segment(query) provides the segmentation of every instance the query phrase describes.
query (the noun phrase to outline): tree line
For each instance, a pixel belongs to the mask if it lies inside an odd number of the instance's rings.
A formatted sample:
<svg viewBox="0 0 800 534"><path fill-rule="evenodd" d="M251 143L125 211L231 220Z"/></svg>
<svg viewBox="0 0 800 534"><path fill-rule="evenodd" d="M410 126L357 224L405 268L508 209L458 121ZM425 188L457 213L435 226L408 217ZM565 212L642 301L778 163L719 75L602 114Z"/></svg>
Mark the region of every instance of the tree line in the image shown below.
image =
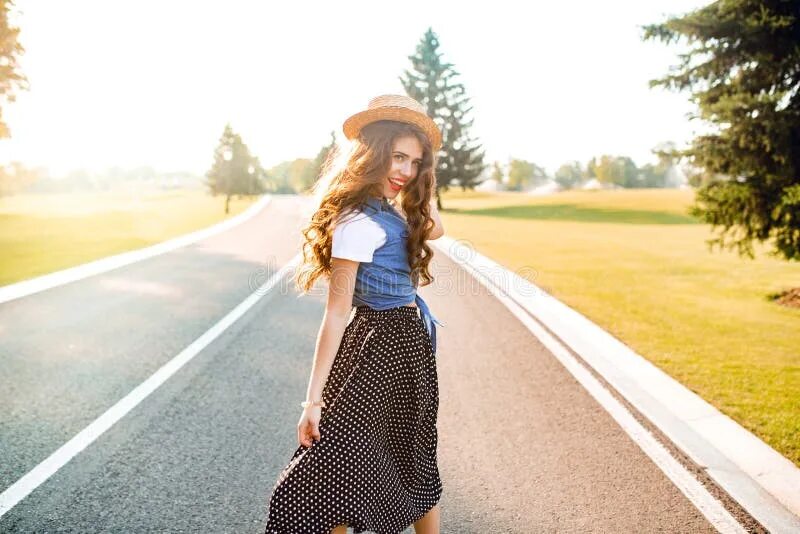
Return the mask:
<svg viewBox="0 0 800 534"><path fill-rule="evenodd" d="M542 167L533 162L512 157L506 166L495 160L488 178L492 180L502 189L509 191L524 191L553 182L562 190L581 188L593 181L600 187L637 188L659 188L674 187L682 185L678 177L686 171L678 169L679 160L670 152L674 149L674 144L666 143L654 151L658 159L657 163L638 166L630 157L624 156L603 155L594 157L584 164L576 160L565 162L551 175ZM692 177L685 182L689 185L698 185L697 177Z"/></svg>
<svg viewBox="0 0 800 534"><path fill-rule="evenodd" d="M707 243L753 257L753 242L771 242L775 256L800 261L800 0L718 0L689 13L642 27L642 40L659 40L667 44L683 41L688 47L666 76L650 81L651 86L689 92L697 110L690 118L712 125L711 133L696 136L687 150L667 149L660 158L686 159L694 173L689 179L698 187L690 213L711 225L718 235ZM456 184L466 189L477 186L485 168L483 146L470 134L472 107L454 65L444 60L436 34L429 27L409 59L411 65L399 78L407 93L422 104L443 132L443 146L438 155L436 199L441 209L441 192ZM314 160L295 160L266 171L229 124L224 130L205 181L212 194L233 194L258 194L265 191L302 190L314 180L332 145L325 145ZM556 171L555 181L572 187L588 178L624 187L657 185L663 179L667 159L638 168L630 158L619 156L600 156L583 165L569 161ZM0 139L11 136L2 114L3 105L14 101L16 91L29 89L17 58L25 51L18 40L19 30L8 23L8 12L13 0L0 0ZM532 162L512 160L507 171L512 187L542 178L545 172ZM30 179L21 168L11 172L3 165L0 169L0 193L8 188L9 178ZM492 170L493 175L504 172L498 163Z"/></svg>

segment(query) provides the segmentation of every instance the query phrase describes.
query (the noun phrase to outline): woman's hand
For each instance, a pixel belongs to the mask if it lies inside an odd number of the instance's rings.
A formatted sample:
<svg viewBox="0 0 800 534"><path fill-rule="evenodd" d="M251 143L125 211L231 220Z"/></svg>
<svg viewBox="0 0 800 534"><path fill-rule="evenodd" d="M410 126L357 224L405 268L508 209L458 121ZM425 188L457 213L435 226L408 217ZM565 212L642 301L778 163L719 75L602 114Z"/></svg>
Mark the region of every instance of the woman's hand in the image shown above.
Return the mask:
<svg viewBox="0 0 800 534"><path fill-rule="evenodd" d="M434 224L434 227L431 231L431 233L428 238L430 240L438 239L444 235L444 230L440 215L438 211L437 201L435 196L432 196L430 202L429 201L430 216L433 220Z"/></svg>
<svg viewBox="0 0 800 534"><path fill-rule="evenodd" d="M321 407L317 406L311 406L304 408L297 427L297 432L298 442L305 447L311 447L314 440L319 441L321 438L319 430L319 423L321 416Z"/></svg>

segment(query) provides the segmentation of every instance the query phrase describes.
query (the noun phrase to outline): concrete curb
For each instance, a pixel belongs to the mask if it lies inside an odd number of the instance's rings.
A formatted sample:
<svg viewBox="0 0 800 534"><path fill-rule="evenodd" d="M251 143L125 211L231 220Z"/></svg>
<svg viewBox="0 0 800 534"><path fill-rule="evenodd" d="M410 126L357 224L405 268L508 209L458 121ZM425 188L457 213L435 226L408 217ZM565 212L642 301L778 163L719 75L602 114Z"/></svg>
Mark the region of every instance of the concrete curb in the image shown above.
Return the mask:
<svg viewBox="0 0 800 534"><path fill-rule="evenodd" d="M9 301L108 271L183 247L227 230L250 219L270 203L272 196L265 195L245 211L227 220L206 228L193 232L150 246L106 257L73 267L19 282L0 287L0 304Z"/></svg>
<svg viewBox="0 0 800 534"><path fill-rule="evenodd" d="M467 242L445 237L429 242L457 263L482 276L498 291L512 300L575 352L695 462L706 469L708 474L734 499L771 532L800 532L800 469L757 437L575 310L568 307L526 279L474 250Z"/></svg>

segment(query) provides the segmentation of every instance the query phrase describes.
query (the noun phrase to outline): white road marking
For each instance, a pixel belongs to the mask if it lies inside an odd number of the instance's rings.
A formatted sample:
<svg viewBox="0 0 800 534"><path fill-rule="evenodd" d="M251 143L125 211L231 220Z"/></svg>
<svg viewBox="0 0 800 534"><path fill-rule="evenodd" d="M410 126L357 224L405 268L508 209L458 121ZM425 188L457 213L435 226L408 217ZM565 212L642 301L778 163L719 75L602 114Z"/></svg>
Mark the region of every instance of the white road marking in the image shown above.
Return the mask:
<svg viewBox="0 0 800 534"><path fill-rule="evenodd" d="M0 287L0 304L9 301L65 284L102 273L180 248L220 233L246 221L262 210L271 200L271 196L266 195L243 212L225 221L216 224L210 227L187 234L150 246L106 257L73 267L19 282Z"/></svg>
<svg viewBox="0 0 800 534"><path fill-rule="evenodd" d="M0 518L88 446L141 402L212 342L241 317L266 294L292 269L300 263L302 254L298 254L219 321L104 413L43 461L0 494Z"/></svg>
<svg viewBox="0 0 800 534"><path fill-rule="evenodd" d="M447 250L443 246L437 247L471 274L517 317L524 326L540 340L543 344L614 419L629 436L666 475L719 532L724 534L733 533L746 533L746 531L717 499L713 497L701 483L681 464L668 451L648 430L637 421L624 405L613 396L604 385L591 374L569 351L566 347L543 327L521 306L494 283L480 270L473 267L470 262L465 260L463 252Z"/></svg>

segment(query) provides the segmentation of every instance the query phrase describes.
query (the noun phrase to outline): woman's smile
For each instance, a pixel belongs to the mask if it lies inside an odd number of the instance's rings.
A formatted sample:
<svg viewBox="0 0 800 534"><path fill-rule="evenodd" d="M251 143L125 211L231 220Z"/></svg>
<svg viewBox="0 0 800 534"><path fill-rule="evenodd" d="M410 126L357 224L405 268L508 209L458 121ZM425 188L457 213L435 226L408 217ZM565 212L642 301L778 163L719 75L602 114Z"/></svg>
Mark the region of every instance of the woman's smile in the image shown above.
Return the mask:
<svg viewBox="0 0 800 534"><path fill-rule="evenodd" d="M384 188L384 197L394 198L403 188L409 181L417 177L422 160L423 152L422 146L417 138L413 136L406 136L395 139L393 145L391 164L386 180Z"/></svg>
<svg viewBox="0 0 800 534"><path fill-rule="evenodd" d="M389 178L390 186L390 188L391 186L393 191L400 191L407 181L395 178Z"/></svg>

